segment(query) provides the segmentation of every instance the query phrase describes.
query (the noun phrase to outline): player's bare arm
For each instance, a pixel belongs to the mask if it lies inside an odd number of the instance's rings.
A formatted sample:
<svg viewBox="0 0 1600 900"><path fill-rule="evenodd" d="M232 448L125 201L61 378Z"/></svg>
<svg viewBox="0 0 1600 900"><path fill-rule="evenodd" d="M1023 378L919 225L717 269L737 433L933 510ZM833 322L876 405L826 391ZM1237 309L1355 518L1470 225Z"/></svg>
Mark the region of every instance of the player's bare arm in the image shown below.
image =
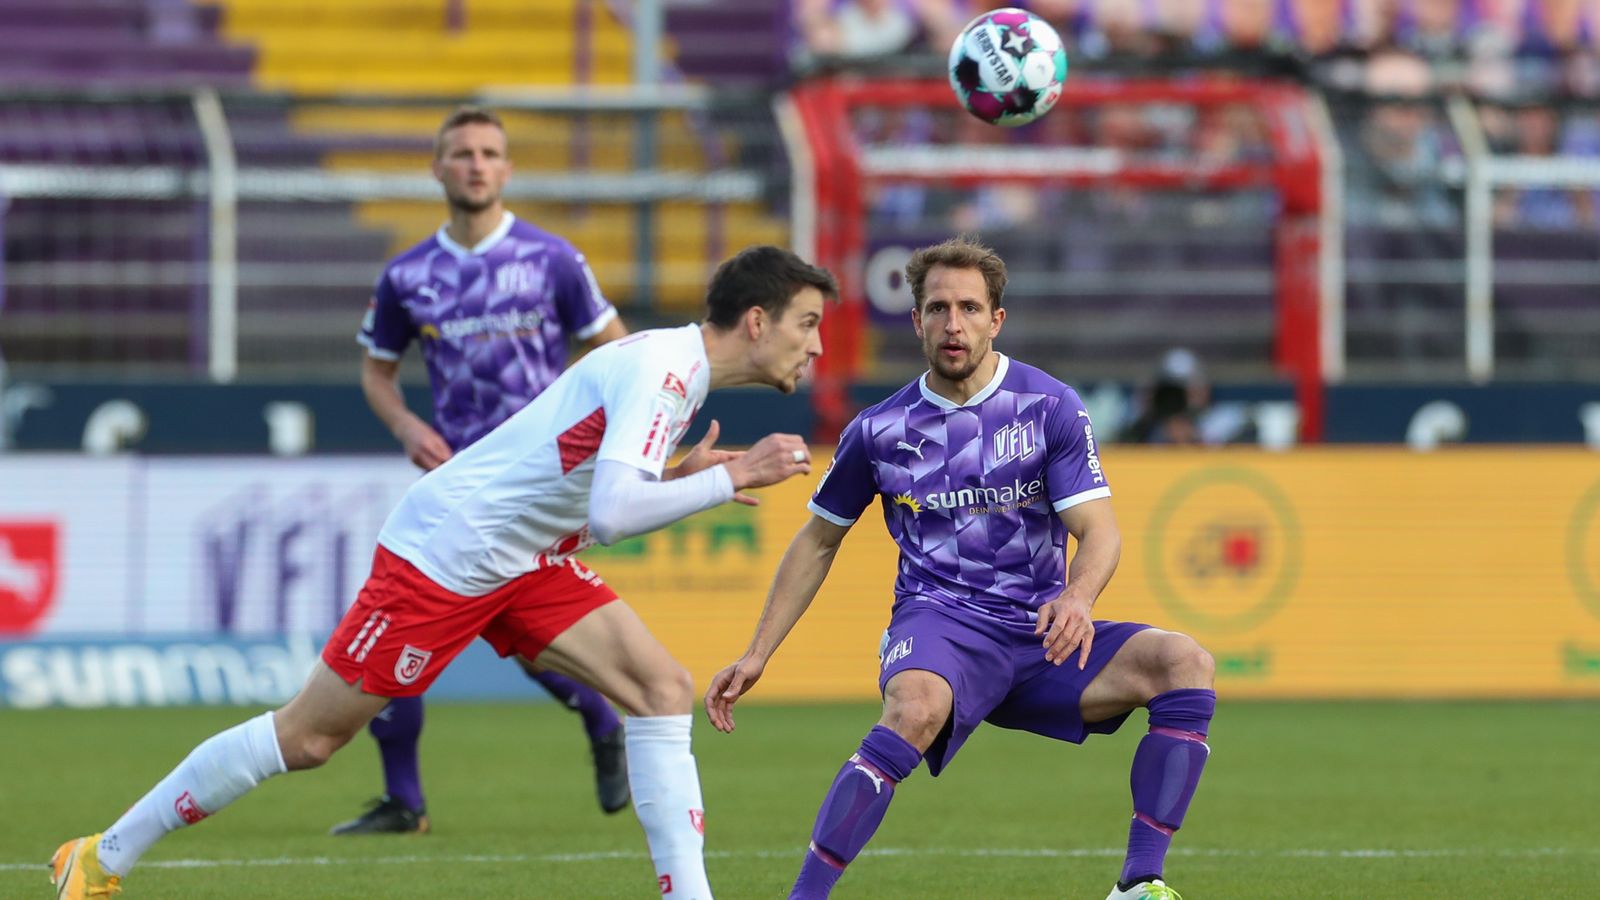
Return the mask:
<svg viewBox="0 0 1600 900"><path fill-rule="evenodd" d="M704 700L709 721L721 732L734 731L732 706L762 675L766 663L811 604L829 572L837 551L849 528L813 516L793 538L780 563L748 649L742 657L719 672L712 679Z"/></svg>
<svg viewBox="0 0 1600 900"><path fill-rule="evenodd" d="M1077 650L1079 670L1087 665L1094 634L1091 611L1095 602L1110 580L1120 558L1121 538L1109 498L1101 498L1069 507L1059 514L1068 531L1078 543L1069 565L1066 589L1058 598L1040 607L1035 633L1044 635L1043 646L1047 660L1059 666Z"/></svg>
<svg viewBox="0 0 1600 900"><path fill-rule="evenodd" d="M433 427L410 411L406 404L399 385L399 361L381 359L365 354L362 365L361 387L369 406L401 444L408 458L416 465L425 470L431 470L449 459L452 454L450 447Z"/></svg>

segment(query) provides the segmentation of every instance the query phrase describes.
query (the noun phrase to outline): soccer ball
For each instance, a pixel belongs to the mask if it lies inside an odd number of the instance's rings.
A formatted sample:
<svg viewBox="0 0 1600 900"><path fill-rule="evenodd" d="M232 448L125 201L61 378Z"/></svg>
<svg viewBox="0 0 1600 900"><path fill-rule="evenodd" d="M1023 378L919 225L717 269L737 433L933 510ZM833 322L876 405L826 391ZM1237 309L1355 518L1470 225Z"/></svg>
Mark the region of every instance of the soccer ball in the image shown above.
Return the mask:
<svg viewBox="0 0 1600 900"><path fill-rule="evenodd" d="M966 110L987 123L1010 127L1032 122L1050 110L1059 98L1068 68L1066 52L1056 30L1037 16L1022 9L1004 8L981 15L968 24L957 37L949 54L948 71L951 85Z"/></svg>

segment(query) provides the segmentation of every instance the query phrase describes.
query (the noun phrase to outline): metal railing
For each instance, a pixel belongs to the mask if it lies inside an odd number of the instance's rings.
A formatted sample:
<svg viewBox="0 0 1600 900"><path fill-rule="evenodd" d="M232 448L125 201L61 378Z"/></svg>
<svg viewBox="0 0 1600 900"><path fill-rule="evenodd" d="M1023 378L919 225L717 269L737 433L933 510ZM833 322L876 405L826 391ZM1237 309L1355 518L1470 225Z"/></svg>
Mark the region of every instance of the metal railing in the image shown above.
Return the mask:
<svg viewBox="0 0 1600 900"><path fill-rule="evenodd" d="M767 221L767 238L782 240L784 225L767 202L784 194L786 170L765 99L687 86L500 92L469 97L282 96L197 89L190 92L0 94L0 123L63 129L57 145L0 146L0 195L19 204L39 247L13 247L7 273L14 301L0 325L17 364L97 367L133 363L188 370L225 383L247 369L254 375L307 373L305 354L285 353L282 366L264 365L271 352L242 353L256 336L279 329L271 308L283 297L283 315L306 321L312 311L290 302L296 293L348 297L344 310L323 309L322 321L344 344L386 255L429 234L444 217L440 187L427 172L433 131L444 114L462 101L491 106L506 119L518 168L504 194L509 207L570 238L590 255L607 295L646 319L683 296L698 298L699 284L724 253L729 222ZM68 341L73 312L101 320L83 328L128 323L110 342L147 332L153 346L100 356L94 348ZM367 249L342 255L290 244L299 226L375 235ZM124 247L134 235L170 229L167 249L145 251ZM28 352L30 335L63 342L58 358ZM127 296L88 300L86 292L112 290L120 281ZM149 135L163 131L163 150L151 150ZM94 142L125 143L112 153ZM583 234L607 247L586 248Z"/></svg>

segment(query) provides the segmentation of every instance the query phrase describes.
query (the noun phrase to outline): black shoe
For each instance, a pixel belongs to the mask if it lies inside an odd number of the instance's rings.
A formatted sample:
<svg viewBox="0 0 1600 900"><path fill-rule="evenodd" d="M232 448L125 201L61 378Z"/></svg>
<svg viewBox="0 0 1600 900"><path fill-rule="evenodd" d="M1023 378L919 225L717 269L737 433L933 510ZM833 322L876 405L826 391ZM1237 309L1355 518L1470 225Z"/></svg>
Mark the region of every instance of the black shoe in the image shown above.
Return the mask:
<svg viewBox="0 0 1600 900"><path fill-rule="evenodd" d="M401 802L386 795L374 801L367 812L356 818L331 828L330 835L397 833L426 834L431 828L425 809L412 810Z"/></svg>
<svg viewBox="0 0 1600 900"><path fill-rule="evenodd" d="M631 798L628 779L624 727L620 725L609 734L592 741L591 746L594 762L597 794L601 808L606 814L614 814L628 807Z"/></svg>

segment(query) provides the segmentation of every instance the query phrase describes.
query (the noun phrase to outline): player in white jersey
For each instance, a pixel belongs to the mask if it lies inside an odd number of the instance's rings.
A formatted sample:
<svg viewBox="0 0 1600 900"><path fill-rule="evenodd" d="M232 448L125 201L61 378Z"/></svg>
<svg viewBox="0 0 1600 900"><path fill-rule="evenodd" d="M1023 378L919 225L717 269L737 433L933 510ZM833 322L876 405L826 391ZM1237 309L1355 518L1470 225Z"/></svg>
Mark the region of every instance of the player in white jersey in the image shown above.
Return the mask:
<svg viewBox="0 0 1600 900"><path fill-rule="evenodd" d="M493 430L553 383L567 364L573 338L593 348L628 334L615 308L606 300L582 253L565 239L511 215L501 197L512 170L504 126L498 116L480 107L461 107L442 123L436 136L433 172L445 194L450 220L433 235L391 260L378 280L357 340L364 348L360 385L369 404L421 470L430 470ZM331 834L418 833L430 830L418 752L425 717L423 696L396 698L368 726L378 747L384 781L384 794L363 814L333 827ZM596 691L560 674L530 669L528 674L558 702L579 715L592 751L598 803L608 815L629 807L623 725L609 703ZM410 412L399 385L400 359L414 343L419 345L432 389L431 423Z"/></svg>
<svg viewBox="0 0 1600 900"><path fill-rule="evenodd" d="M591 685L627 711L626 742L631 791L663 893L685 900L711 897L703 860L703 806L690 740L693 681L627 605L572 554L594 543L609 543L657 528L729 500L755 502L740 492L811 471L805 442L797 435L771 434L742 454L715 450L716 423L676 468L665 465L710 389L759 382L792 393L806 365L822 353L819 328L825 297L837 294L833 277L779 248L757 246L721 265L707 290L708 316L701 325L642 332L590 352L506 423L421 478L405 495L380 533L373 571L301 692L286 705L207 739L104 833L65 842L50 861L59 897L101 896L118 891L129 868L163 835L215 813L273 774L319 766L363 728L391 697L420 695L469 641L481 635L503 655L517 655Z"/></svg>

